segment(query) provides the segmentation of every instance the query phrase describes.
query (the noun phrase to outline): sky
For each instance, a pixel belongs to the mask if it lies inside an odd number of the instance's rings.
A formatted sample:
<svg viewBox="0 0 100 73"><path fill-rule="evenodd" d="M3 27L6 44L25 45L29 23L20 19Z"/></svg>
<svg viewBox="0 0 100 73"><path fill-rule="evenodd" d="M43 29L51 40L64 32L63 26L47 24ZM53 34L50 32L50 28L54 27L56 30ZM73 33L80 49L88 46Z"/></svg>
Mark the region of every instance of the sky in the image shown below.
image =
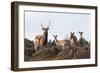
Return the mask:
<svg viewBox="0 0 100 73"><path fill-rule="evenodd" d="M83 33L83 37L87 40L90 41L91 37L91 27L90 16L92 16L88 13L78 13L64 12L65 13L61 12L46 12L46 11L44 12L40 11L42 12L36 11L24 11L24 15L25 21L24 19L25 26L24 31L25 29L25 38L29 39L34 41L36 35L43 35L43 30L40 28L42 28L41 26L41 22L44 27L48 26L50 20L51 23L48 31L48 40L52 40L54 39L53 35L58 35L58 39L61 40L65 38L66 36L69 37L70 32L75 32L75 35L79 40L80 36L79 31L85 32Z"/></svg>

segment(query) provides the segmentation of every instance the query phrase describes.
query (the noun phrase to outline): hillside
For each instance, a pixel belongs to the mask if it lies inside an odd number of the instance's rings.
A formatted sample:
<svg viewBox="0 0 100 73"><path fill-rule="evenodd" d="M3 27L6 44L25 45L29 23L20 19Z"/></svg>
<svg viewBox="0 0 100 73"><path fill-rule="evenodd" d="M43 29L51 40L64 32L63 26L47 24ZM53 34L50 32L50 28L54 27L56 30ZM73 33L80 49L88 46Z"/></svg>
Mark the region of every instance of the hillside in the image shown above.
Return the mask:
<svg viewBox="0 0 100 73"><path fill-rule="evenodd" d="M76 46L77 45L71 46L69 47L71 48L66 48L62 49L61 47L55 47L57 46L53 43L55 42L48 42L48 45L44 47L43 46L40 50L36 51L35 52L33 45L32 47L33 42L27 39L25 39L25 45L26 43L25 48L25 56L24 60L27 61L36 61L51 60L57 60L72 59L83 59L90 58L90 43L88 43L85 39L81 39L81 42L79 42L80 44Z"/></svg>

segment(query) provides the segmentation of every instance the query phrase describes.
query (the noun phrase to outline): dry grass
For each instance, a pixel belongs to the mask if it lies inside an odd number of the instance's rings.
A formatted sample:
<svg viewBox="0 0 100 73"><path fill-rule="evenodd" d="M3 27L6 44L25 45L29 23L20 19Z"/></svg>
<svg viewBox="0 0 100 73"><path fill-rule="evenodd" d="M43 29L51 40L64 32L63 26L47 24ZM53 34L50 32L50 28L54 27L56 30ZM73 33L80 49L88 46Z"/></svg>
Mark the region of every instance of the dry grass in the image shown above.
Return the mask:
<svg viewBox="0 0 100 73"><path fill-rule="evenodd" d="M75 46L68 48L63 49L59 48L58 48L55 46L50 47L46 47L40 48L42 49L38 51L34 51L34 49L26 50L25 53L25 61L35 61L50 60L57 60L72 59L83 59L90 58L90 45L86 45L82 47L80 46Z"/></svg>
<svg viewBox="0 0 100 73"><path fill-rule="evenodd" d="M68 47L67 47L63 49L60 47L56 47L55 43L53 42L54 43L49 43L48 45L41 48L39 49L41 50L36 51L35 52L34 47L30 47L32 46L32 42L31 42L28 40L25 41L27 45L25 48L24 53L24 61L37 61L52 60L57 60L72 59L83 59L90 58L90 43L89 43L85 40L84 39L80 39L79 42L79 44L77 45L70 45L69 49Z"/></svg>

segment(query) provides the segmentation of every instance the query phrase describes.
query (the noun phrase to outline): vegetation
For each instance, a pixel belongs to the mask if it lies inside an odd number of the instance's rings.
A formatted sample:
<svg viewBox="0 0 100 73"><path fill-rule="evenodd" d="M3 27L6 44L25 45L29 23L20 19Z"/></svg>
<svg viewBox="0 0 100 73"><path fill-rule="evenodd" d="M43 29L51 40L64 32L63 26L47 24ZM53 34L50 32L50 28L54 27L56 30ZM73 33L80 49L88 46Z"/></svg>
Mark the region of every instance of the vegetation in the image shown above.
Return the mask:
<svg viewBox="0 0 100 73"><path fill-rule="evenodd" d="M25 39L25 47L24 56L25 54L24 59L26 61L36 61L51 60L57 60L72 59L83 59L90 58L90 43L84 39L79 39L79 41L78 45L72 45L69 47L62 49L61 47L57 47L54 42L55 41L49 41L47 45L43 47L39 50L35 51L33 44L33 42L27 39Z"/></svg>
<svg viewBox="0 0 100 73"><path fill-rule="evenodd" d="M33 44L34 46L33 41L31 41L26 38L24 40L24 60L26 61L31 60L32 54L36 52L35 51L33 47L34 47Z"/></svg>
<svg viewBox="0 0 100 73"><path fill-rule="evenodd" d="M27 48L32 48L33 46L33 42L29 40L26 38L24 40L25 45L24 43L24 47Z"/></svg>

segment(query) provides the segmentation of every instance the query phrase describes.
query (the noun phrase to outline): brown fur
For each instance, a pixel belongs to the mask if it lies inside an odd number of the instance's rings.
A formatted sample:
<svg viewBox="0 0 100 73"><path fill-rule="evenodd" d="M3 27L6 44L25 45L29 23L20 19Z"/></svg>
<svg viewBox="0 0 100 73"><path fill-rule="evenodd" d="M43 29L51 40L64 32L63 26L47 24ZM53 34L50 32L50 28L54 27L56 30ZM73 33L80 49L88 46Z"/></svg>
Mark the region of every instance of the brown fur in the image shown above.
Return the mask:
<svg viewBox="0 0 100 73"><path fill-rule="evenodd" d="M53 35L54 39L55 39L55 43L58 48L60 45L63 49L66 48L68 48L69 44L70 46L70 41L68 40L63 39L65 40L57 40L57 35Z"/></svg>
<svg viewBox="0 0 100 73"><path fill-rule="evenodd" d="M43 35L39 35L35 37L35 50L39 50L39 48L43 46L44 40L44 39Z"/></svg>

